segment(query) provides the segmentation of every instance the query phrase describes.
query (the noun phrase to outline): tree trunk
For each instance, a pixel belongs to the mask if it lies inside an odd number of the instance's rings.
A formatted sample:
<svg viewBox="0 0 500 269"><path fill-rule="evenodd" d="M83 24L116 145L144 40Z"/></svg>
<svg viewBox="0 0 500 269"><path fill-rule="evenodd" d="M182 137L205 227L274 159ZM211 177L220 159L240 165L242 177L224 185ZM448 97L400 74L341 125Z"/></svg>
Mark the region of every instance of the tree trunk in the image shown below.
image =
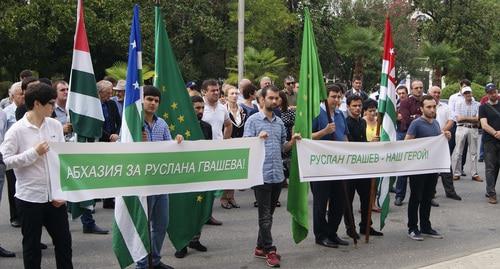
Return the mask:
<svg viewBox="0 0 500 269"><path fill-rule="evenodd" d="M432 83L433 86L437 86L441 87L441 79L442 75L441 68L439 67L434 67L434 69Z"/></svg>
<svg viewBox="0 0 500 269"><path fill-rule="evenodd" d="M360 78L363 79L363 58L361 57L356 57L355 62L354 71L353 73L353 77L356 76L362 77Z"/></svg>

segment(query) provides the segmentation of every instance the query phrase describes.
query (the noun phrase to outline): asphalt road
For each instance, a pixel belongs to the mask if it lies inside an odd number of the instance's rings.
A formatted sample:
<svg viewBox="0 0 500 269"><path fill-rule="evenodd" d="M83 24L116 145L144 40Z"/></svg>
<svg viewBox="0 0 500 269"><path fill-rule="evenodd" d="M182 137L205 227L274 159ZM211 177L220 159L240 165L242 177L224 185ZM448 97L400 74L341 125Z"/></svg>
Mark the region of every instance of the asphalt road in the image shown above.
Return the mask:
<svg viewBox="0 0 500 269"><path fill-rule="evenodd" d="M434 228L443 233L444 239L426 239L420 243L407 238L407 198L403 207L396 207L391 204L391 209L382 238L372 238L369 244L360 241L355 248L353 244L337 249L328 249L314 244L314 237L311 229L307 239L297 245L292 241L290 230L290 216L286 210L287 189L283 191L280 200L283 206L276 211L273 228L273 236L279 252L282 256L282 268L416 268L464 256L481 251L500 247L500 205L489 205L484 197L485 183L471 182L470 175L455 182L456 191L462 196L463 201L456 201L446 198L440 180L438 184L438 200L440 207L432 208L431 219ZM257 231L257 212L253 205L253 192L247 191L236 191L236 199L242 205L240 209L222 209L216 201L213 215L224 222L223 226L206 226L203 231L201 240L208 248L208 252L202 253L191 250L184 259L177 259L173 256L174 250L170 242L166 239L162 253L164 262L178 268L267 268L264 261L253 257ZM111 247L111 235L84 235L79 220L70 222L73 239L73 261L75 268L119 268ZM8 220L8 205L5 187L0 210L0 242L3 247L16 252L17 258L0 258L0 268L18 269L22 267L21 229L11 227ZM104 209L99 202L95 216L98 225L110 229L112 221L112 210ZM49 244L49 249L43 251L42 268L55 268L53 246L44 230L42 241ZM379 214L375 214L373 220L377 229L379 228ZM484 164L479 164L480 176L484 179ZM338 233L345 238L345 228L342 223ZM355 209L359 208L358 198L355 198ZM357 223L360 217L356 211L355 216ZM312 197L310 197L310 212L312 208ZM312 227L312 217L309 225Z"/></svg>

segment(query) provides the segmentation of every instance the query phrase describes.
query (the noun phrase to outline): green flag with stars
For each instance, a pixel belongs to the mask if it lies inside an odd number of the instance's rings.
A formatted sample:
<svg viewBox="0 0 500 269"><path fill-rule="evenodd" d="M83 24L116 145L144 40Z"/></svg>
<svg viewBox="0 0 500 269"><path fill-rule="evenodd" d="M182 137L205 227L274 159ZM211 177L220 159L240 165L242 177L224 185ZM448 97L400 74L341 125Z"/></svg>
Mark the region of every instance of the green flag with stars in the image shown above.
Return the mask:
<svg viewBox="0 0 500 269"><path fill-rule="evenodd" d="M155 6L155 76L154 85L161 90L161 100L158 113L168 124L173 138L178 134L182 134L186 140L195 140L204 139L200 125L196 116L170 43L166 30L160 7ZM169 222L168 231L169 237L172 243L177 250L184 248L194 236L200 233L202 227L210 217L213 203L213 192L196 192L192 193L169 194Z"/></svg>

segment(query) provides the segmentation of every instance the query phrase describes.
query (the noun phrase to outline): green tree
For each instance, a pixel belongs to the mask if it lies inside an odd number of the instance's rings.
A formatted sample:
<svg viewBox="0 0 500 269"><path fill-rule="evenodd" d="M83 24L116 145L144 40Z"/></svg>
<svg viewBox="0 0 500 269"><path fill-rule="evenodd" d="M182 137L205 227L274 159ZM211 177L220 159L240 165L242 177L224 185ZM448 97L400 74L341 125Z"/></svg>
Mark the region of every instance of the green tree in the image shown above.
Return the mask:
<svg viewBox="0 0 500 269"><path fill-rule="evenodd" d="M381 34L372 28L353 26L348 26L339 40L338 49L343 55L354 58L354 63L353 76L359 76L363 77L363 71L368 62L379 58L381 49L380 44Z"/></svg>
<svg viewBox="0 0 500 269"><path fill-rule="evenodd" d="M106 74L107 75L112 77L117 80L124 80L126 79L127 69L127 63L123 62L119 61L121 62L117 62L110 67L105 70ZM154 77L154 70L152 70L150 66L146 64L142 64L142 77L144 81L146 81Z"/></svg>
<svg viewBox="0 0 500 269"><path fill-rule="evenodd" d="M279 58L276 56L274 51L268 48L259 51L252 47L246 47L244 55L244 67L245 65L244 77L249 79L255 83L257 83L261 78L265 76L269 77L273 80L275 80L284 72L284 68L287 64L285 58ZM238 79L237 68L228 67L229 73L226 82L235 85L238 83ZM237 58L233 56L232 62L237 64Z"/></svg>
<svg viewBox="0 0 500 269"><path fill-rule="evenodd" d="M422 55L426 60L428 66L433 70L433 74L432 83L434 85L441 86L441 79L443 75L446 75L447 71L451 66L455 66L460 62L460 58L457 56L461 50L452 48L449 44L443 42L436 44L432 44L428 41L424 41L422 47Z"/></svg>

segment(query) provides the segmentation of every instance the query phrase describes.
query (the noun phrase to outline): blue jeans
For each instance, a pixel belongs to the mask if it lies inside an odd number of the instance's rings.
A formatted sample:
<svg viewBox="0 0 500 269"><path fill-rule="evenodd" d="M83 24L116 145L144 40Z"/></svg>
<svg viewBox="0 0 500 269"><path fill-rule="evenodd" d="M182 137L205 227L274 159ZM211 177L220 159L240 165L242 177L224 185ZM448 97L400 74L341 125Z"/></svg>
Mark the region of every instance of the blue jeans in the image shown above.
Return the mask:
<svg viewBox="0 0 500 269"><path fill-rule="evenodd" d="M400 200L404 200L406 194L407 186L407 182L408 176L398 176L397 178L395 192L396 193L395 197L398 198L398 197L402 199ZM406 132L403 132L397 131L397 140L404 140L405 136L406 136Z"/></svg>
<svg viewBox="0 0 500 269"><path fill-rule="evenodd" d="M153 266L159 265L161 258L160 254L165 237L168 225L169 217L169 211L168 194L163 194L161 195L155 195L147 197L148 210L148 214L150 221L150 234L152 249L152 260ZM136 263L136 268L141 269L148 268L148 256Z"/></svg>

